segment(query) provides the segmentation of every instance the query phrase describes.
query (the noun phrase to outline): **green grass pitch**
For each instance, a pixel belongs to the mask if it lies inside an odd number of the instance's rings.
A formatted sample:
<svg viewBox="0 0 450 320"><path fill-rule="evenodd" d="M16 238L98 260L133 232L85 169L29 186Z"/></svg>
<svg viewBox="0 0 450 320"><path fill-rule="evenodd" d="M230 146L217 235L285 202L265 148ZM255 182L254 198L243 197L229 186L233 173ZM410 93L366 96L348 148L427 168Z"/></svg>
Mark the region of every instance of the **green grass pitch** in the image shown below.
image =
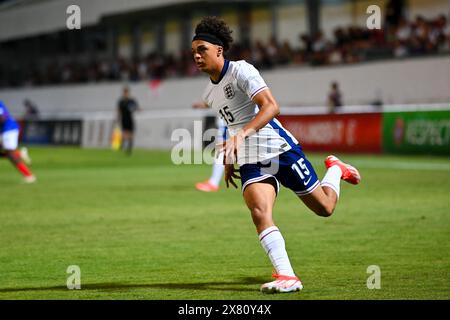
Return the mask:
<svg viewBox="0 0 450 320"><path fill-rule="evenodd" d="M292 265L304 284L303 291L291 294L265 295L259 292L260 284L270 280L272 267L259 242L247 208L239 190L222 188L218 193L209 194L196 191L193 184L210 176L211 167L207 165L173 165L170 160L170 153L138 150L130 157L108 150L85 150L73 148L31 148L30 153L38 182L33 185L22 184L19 173L3 158L0 162L0 299L283 299L450 299L450 159L441 157L341 155L344 160L359 167L363 181L358 187L341 183L341 198L332 218L322 218L314 215L287 189L281 189L274 212L275 222L283 233ZM68 290L66 286L69 265L78 265L81 270L81 290ZM381 289L367 289L367 267L377 265L381 272ZM324 173L323 154L310 154L306 152L321 178Z"/></svg>

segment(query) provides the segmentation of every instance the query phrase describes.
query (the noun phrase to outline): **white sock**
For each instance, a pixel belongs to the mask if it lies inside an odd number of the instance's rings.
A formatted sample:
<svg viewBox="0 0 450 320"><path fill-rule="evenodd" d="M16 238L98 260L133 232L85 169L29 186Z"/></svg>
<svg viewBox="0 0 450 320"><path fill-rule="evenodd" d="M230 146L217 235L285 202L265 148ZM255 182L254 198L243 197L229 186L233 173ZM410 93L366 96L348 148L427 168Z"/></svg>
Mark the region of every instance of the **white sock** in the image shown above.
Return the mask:
<svg viewBox="0 0 450 320"><path fill-rule="evenodd" d="M214 161L212 174L209 180L209 182L215 186L219 186L221 180L224 172L223 157L223 153L221 153L215 161Z"/></svg>
<svg viewBox="0 0 450 320"><path fill-rule="evenodd" d="M268 255L277 273L282 275L291 276L295 276L294 272L291 266L285 247L285 242L279 230L276 226L272 226L262 231L259 235L259 239L263 248Z"/></svg>
<svg viewBox="0 0 450 320"><path fill-rule="evenodd" d="M322 187L327 186L325 187L329 187L332 189L336 192L338 198L339 198L340 190L340 182L342 174L342 171L338 165L334 165L328 169L321 183Z"/></svg>

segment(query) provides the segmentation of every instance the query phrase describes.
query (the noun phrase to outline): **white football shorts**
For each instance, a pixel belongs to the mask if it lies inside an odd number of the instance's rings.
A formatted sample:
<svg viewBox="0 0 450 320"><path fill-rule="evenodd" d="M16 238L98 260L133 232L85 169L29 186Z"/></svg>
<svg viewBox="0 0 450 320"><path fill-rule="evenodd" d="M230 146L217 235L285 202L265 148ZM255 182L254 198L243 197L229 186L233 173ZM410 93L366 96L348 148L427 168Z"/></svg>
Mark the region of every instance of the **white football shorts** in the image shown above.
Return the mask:
<svg viewBox="0 0 450 320"><path fill-rule="evenodd" d="M18 146L19 130L11 130L4 132L2 135L2 141L1 139L2 146L4 150L16 150Z"/></svg>

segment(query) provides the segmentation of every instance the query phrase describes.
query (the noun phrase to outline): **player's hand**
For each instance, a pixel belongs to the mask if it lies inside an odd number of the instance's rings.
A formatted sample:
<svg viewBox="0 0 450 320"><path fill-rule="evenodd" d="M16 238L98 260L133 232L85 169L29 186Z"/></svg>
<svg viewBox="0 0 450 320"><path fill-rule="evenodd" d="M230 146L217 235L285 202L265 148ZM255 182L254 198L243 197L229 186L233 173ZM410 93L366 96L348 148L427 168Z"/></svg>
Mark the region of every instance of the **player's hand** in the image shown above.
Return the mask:
<svg viewBox="0 0 450 320"><path fill-rule="evenodd" d="M236 172L240 171L234 167L234 164L225 164L225 171L224 175L227 188L229 188L229 184L231 183L237 190L238 187L234 181L233 178L241 179L239 178L241 177L237 175Z"/></svg>
<svg viewBox="0 0 450 320"><path fill-rule="evenodd" d="M192 104L192 108L197 109L204 109L208 107L206 104L207 103L201 102L196 102Z"/></svg>
<svg viewBox="0 0 450 320"><path fill-rule="evenodd" d="M233 164L237 162L237 157L238 151L242 145L244 141L244 135L242 131L241 131L236 135L231 137L223 143L223 145L221 149L224 153L224 164Z"/></svg>

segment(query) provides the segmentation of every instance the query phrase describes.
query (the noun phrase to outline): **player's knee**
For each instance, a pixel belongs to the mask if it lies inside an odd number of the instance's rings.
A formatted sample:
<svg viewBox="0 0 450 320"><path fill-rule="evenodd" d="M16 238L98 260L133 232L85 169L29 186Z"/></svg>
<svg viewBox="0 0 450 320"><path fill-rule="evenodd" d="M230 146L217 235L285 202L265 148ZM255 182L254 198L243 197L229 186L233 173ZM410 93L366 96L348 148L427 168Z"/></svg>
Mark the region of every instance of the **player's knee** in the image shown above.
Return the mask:
<svg viewBox="0 0 450 320"><path fill-rule="evenodd" d="M251 212L254 223L257 225L264 222L265 220L270 219L270 211L269 209L264 207L265 206L256 206L252 208L251 207Z"/></svg>
<svg viewBox="0 0 450 320"><path fill-rule="evenodd" d="M6 157L11 161L14 163L16 163L20 161L20 157L19 156L15 150L7 150L6 153Z"/></svg>

